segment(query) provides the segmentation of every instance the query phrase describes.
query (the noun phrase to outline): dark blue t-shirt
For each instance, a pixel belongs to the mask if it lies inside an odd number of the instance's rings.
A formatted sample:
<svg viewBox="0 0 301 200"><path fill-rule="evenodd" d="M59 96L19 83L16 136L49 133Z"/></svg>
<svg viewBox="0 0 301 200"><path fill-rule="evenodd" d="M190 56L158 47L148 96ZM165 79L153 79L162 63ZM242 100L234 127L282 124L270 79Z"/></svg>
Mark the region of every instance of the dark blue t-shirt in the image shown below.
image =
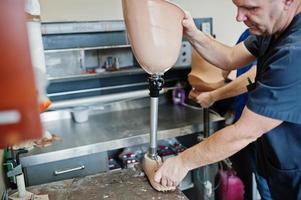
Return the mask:
<svg viewBox="0 0 301 200"><path fill-rule="evenodd" d="M252 111L261 115L276 119L282 120L283 123L258 139L257 146L260 150L259 155L259 164L269 172L273 171L279 174L286 174L298 171L299 174L301 168L301 14L297 14L289 26L278 38L270 37L250 36L244 43L246 47L253 55L257 57L257 73L255 85L255 89L249 92L249 99L246 106Z"/></svg>

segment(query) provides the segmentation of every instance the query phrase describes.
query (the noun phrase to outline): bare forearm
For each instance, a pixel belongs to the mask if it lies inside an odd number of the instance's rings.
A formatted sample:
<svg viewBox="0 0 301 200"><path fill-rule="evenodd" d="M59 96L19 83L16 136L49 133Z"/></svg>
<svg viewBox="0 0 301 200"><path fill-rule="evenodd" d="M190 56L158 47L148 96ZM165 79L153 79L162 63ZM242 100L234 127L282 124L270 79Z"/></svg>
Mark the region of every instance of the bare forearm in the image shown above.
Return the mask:
<svg viewBox="0 0 301 200"><path fill-rule="evenodd" d="M207 139L191 148L188 149L181 154L179 156L185 165L186 168L190 170L199 167L219 161L224 159L232 155L260 137L265 133L269 132L272 129L280 125L282 121L263 116L258 114L250 111L246 106L241 117L236 123L232 125L222 129L209 137Z"/></svg>
<svg viewBox="0 0 301 200"><path fill-rule="evenodd" d="M218 42L212 38L208 35L201 33L203 32L198 32L198 33L194 39L189 39L192 45L200 55L206 59L208 61L214 65L222 69L227 70L232 70L228 68L230 65L226 63L229 63L229 56L227 52L229 52L230 47L224 45Z"/></svg>
<svg viewBox="0 0 301 200"><path fill-rule="evenodd" d="M205 165L219 161L233 154L241 149L251 142L262 136L263 134L268 132L282 123L282 121L263 116L251 111L246 106L241 117L236 123L217 132L204 141L185 151L178 156L166 160L165 162L156 173L154 178L158 183L161 182L164 186L171 182L171 185L176 185L187 175L188 171Z"/></svg>
<svg viewBox="0 0 301 200"><path fill-rule="evenodd" d="M240 133L235 127L235 125L231 125L217 132L206 139L202 142L189 149L188 149L181 154L180 155L188 169L193 169L209 164L217 162L226 158L232 155L256 139L257 138L251 137L246 137L244 133Z"/></svg>
<svg viewBox="0 0 301 200"><path fill-rule="evenodd" d="M236 96L241 94L247 92L247 85L249 84L248 77L253 82L255 78L256 74L256 66L253 66L249 71L245 73L226 85L210 92L212 97L214 101L218 101L224 99Z"/></svg>
<svg viewBox="0 0 301 200"><path fill-rule="evenodd" d="M210 36L203 33L204 32L198 31L193 38L188 38L193 47L195 48L197 52L209 62L219 68L226 70L230 70L235 69L239 66L243 66L255 59L247 50L242 43L241 45L240 43L239 48L230 47L219 42Z"/></svg>

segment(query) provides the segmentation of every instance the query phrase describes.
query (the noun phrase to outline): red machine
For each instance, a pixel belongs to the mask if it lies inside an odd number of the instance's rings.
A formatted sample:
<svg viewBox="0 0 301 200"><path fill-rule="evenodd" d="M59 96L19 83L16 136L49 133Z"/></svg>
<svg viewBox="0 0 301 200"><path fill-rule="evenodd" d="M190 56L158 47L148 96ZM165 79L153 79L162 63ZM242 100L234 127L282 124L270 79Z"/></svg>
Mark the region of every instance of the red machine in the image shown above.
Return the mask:
<svg viewBox="0 0 301 200"><path fill-rule="evenodd" d="M26 20L26 15L24 11L24 1L14 0L2 0L0 8L0 80L0 148L4 148L24 140L38 138L42 136L42 129L40 121L37 93L34 80L34 76L30 58L29 46L27 37Z"/></svg>

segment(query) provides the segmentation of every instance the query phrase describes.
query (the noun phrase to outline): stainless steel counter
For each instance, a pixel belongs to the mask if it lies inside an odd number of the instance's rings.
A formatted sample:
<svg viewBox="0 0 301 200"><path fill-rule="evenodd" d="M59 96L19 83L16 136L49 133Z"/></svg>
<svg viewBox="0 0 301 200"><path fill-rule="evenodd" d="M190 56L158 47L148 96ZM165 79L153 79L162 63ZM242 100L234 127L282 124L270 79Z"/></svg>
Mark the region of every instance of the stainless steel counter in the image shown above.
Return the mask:
<svg viewBox="0 0 301 200"><path fill-rule="evenodd" d="M108 106L92 106L92 111L89 117L89 121L85 123L75 123L72 119L69 110L49 112L44 115L44 126L46 130L61 137L61 141L56 141L52 146L45 148L36 148L20 158L21 163L23 167L27 167L67 159L110 150L122 148L149 142L149 120L150 110L148 106L150 100L146 98L138 101L124 102L122 104L118 103ZM158 140L163 139L176 137L203 131L203 116L201 110L191 108L180 105L173 105L165 101L160 99L159 112L158 135ZM223 120L223 118L216 114L211 114L211 120L213 125Z"/></svg>

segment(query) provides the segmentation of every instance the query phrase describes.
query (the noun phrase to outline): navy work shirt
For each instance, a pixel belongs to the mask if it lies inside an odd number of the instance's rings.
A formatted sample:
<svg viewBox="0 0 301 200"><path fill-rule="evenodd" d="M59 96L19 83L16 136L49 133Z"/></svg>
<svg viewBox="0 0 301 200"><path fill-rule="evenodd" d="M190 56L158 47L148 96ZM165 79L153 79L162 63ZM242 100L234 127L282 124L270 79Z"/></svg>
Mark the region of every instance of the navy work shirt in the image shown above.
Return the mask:
<svg viewBox="0 0 301 200"><path fill-rule="evenodd" d="M255 89L249 92L249 99L246 106L252 111L258 114L283 121L283 123L262 136L257 141L259 171L267 178L273 199L301 199L301 15L299 12L294 18L289 26L278 38L270 37L250 36L244 43L246 47L253 55L257 57L257 73L255 85Z"/></svg>

